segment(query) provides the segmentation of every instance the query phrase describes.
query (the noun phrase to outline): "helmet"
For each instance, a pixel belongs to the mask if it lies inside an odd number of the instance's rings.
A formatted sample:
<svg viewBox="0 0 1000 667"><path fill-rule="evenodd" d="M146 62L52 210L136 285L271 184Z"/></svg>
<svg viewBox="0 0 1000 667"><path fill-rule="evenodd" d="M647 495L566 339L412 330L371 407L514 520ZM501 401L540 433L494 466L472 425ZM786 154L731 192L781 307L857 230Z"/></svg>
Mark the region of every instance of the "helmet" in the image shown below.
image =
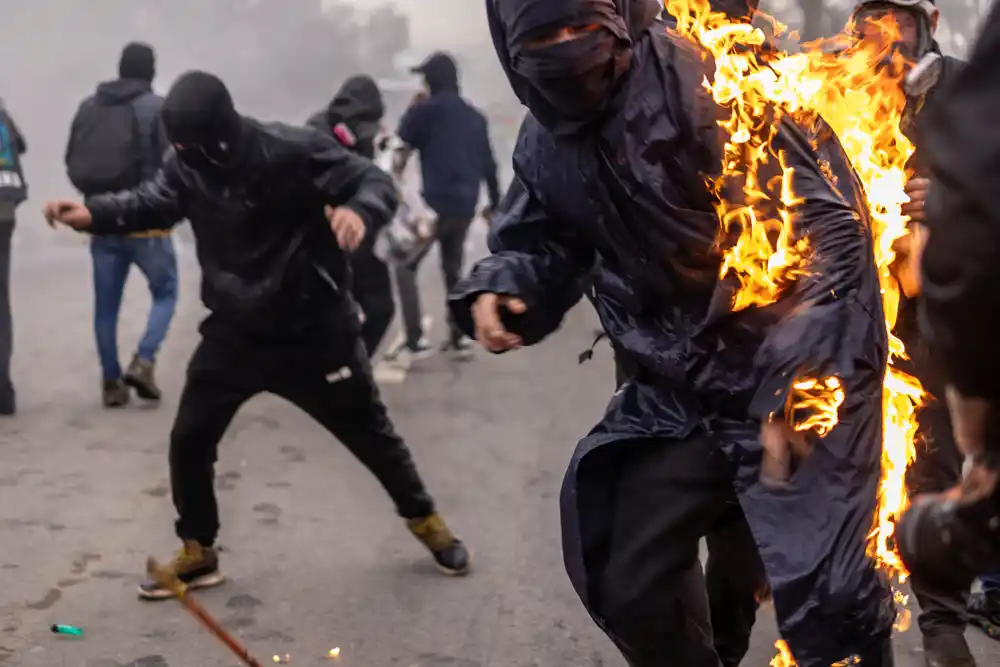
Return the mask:
<svg viewBox="0 0 1000 667"><path fill-rule="evenodd" d="M932 24L939 11L936 6L936 0L859 0L855 6L851 16L852 23L856 22L860 15L867 10L881 8L889 8L896 7L911 12L919 20L919 33L916 53L910 54L917 60L930 51L933 45Z"/></svg>

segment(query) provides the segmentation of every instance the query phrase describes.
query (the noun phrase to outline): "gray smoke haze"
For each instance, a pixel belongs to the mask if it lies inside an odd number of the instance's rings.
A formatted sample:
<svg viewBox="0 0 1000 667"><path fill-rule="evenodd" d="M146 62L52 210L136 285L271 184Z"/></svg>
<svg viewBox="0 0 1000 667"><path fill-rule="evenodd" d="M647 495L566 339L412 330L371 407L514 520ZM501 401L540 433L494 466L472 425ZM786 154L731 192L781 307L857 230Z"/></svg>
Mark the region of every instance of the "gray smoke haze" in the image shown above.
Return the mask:
<svg viewBox="0 0 1000 667"><path fill-rule="evenodd" d="M37 219L38 202L47 197L73 194L64 176L63 157L69 122L80 100L100 81L116 77L119 51L130 40L146 40L158 53L157 91L164 92L177 74L194 67L215 72L227 81L242 112L266 119L301 123L310 112L324 106L344 78L361 71L398 83L387 91L390 127L407 102L417 82L401 68L440 48L453 52L460 62L464 94L491 116L499 162L505 166L522 112L497 65L485 20L484 0L32 0L28 3L6 0L0 48L5 66L0 82L0 94L27 137L30 152L25 161L32 194L20 217L26 222ZM951 0L939 3L946 14L941 36L948 51L963 53L988 0ZM772 0L763 6L796 27L818 6L822 30L838 30L852 3L848 0ZM395 11L408 16L408 29L401 29Z"/></svg>

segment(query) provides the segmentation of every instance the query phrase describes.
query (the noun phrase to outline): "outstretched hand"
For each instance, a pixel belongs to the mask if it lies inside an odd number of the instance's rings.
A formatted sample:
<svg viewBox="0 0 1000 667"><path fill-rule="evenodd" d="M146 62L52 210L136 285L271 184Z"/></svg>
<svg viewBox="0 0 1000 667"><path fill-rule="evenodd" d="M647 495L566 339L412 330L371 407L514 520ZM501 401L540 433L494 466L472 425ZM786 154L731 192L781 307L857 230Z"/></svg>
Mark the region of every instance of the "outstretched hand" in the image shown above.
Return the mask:
<svg viewBox="0 0 1000 667"><path fill-rule="evenodd" d="M343 250L353 251L360 246L366 235L366 228L363 220L358 213L347 207L336 207L326 206L324 211L339 245Z"/></svg>
<svg viewBox="0 0 1000 667"><path fill-rule="evenodd" d="M60 223L77 230L82 230L90 227L93 221L89 209L81 203L71 200L62 199L47 202L43 208L43 214L49 225L54 227L56 222Z"/></svg>
<svg viewBox="0 0 1000 667"><path fill-rule="evenodd" d="M478 342L486 349L492 352L504 352L524 345L521 337L506 330L501 319L501 308L506 310L515 315L523 314L527 310L527 306L522 300L512 296L492 293L484 293L477 298L471 309L475 327L475 335Z"/></svg>

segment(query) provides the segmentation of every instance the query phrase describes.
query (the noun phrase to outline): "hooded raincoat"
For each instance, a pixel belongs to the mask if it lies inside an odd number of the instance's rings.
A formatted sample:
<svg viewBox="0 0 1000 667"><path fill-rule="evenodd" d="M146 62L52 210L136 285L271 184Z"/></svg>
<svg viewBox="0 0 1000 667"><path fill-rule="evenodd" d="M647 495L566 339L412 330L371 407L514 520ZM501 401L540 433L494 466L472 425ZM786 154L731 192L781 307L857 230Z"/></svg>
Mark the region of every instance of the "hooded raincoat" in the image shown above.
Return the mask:
<svg viewBox="0 0 1000 667"><path fill-rule="evenodd" d="M656 4L638 0L487 0L495 46L515 91L531 112L523 124L514 155L515 180L493 225L489 256L478 263L452 295L453 315L468 333L473 331L470 308L477 295L488 292L518 296L529 306L524 315L504 317L506 326L531 346L557 330L565 312L580 300L585 279L592 278L593 302L611 341L638 372L613 396L604 416L576 449L565 478L561 498L565 565L576 591L597 622L604 626L597 584L607 560L616 479L615 454L638 440L683 441L702 433L728 456L733 472L733 484L760 551L771 584L781 632L802 667L824 667L855 653L880 666L894 616L887 585L864 552L876 505L881 445L881 385L886 365L887 339L864 192L834 134L825 127L805 129L783 120L775 143L795 170L794 191L804 198L792 211L797 232L807 237L812 250L806 272L774 305L732 312L733 283L720 277L719 224L704 177L720 170L719 110L700 84L713 70L704 54L655 20ZM598 24L630 43L630 67L592 115L566 119L518 72L518 32L526 35L570 17L585 24ZM794 377L838 375L847 391L836 426L794 472L787 487L776 491L759 484L761 422L783 407ZM591 467L583 482L580 473L592 459L602 463Z"/></svg>

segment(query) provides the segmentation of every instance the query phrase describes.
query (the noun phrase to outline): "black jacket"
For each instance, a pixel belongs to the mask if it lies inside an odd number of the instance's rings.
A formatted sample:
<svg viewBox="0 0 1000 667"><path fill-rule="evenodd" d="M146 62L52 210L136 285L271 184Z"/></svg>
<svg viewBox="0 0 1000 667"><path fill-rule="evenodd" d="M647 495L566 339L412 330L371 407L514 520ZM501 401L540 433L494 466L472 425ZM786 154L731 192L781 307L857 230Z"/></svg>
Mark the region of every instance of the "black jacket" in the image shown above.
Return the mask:
<svg viewBox="0 0 1000 667"><path fill-rule="evenodd" d="M1000 399L1000 352L996 340L995 319L1000 309L1000 210L995 197L1000 179L1000 127L997 123L997 111L1000 106L1000 79L995 68L1000 55L1000 4L994 3L980 38L966 67L949 83L928 110L922 129L925 135L925 149L933 181L927 204L927 221L931 235L923 255L921 328L947 380L966 396Z"/></svg>
<svg viewBox="0 0 1000 667"><path fill-rule="evenodd" d="M864 551L877 502L881 435L882 382L886 368L887 338L868 211L862 187L838 141L820 125L811 130L782 122L773 147L784 151L795 176L792 190L804 198L792 213L798 233L806 235L813 251L806 271L776 304L733 312L733 277L720 280L719 221L703 177L720 168L717 107L700 84L711 72L685 41L656 25L635 41L631 70L598 126L566 137L554 135L532 115L525 120L514 155L515 180L493 222L489 243L492 255L478 262L451 296L452 314L468 334L472 328L470 308L478 294L489 292L518 296L529 306L523 315L505 318L508 328L533 345L557 330L565 313L580 300L585 277L593 276L594 304L612 343L639 371L613 396L602 419L577 447L562 489L564 558L575 588L596 619L603 613L595 594L611 529L616 468L610 455L639 439L674 440L707 431L733 463L734 485L768 573L780 629L802 667L825 667L890 634L893 615L889 591ZM759 484L760 422L781 409L797 375L837 375L848 389L837 427L821 439L782 491L771 491Z"/></svg>
<svg viewBox="0 0 1000 667"><path fill-rule="evenodd" d="M125 234L146 229L169 228L184 218L191 221L202 271L202 300L217 322L245 337L271 340L294 339L319 326L344 327L355 320L348 290L350 276L345 253L339 248L324 215L324 205L350 207L364 219L371 235L391 218L398 203L391 178L367 160L348 151L334 141L308 129L275 124L266 125L247 119L237 158L237 166L224 185L207 181L170 154L155 178L130 191L95 197L87 202L93 217L93 234Z"/></svg>
<svg viewBox="0 0 1000 667"><path fill-rule="evenodd" d="M101 83L94 94L83 100L74 118L65 154L68 161L78 134L76 119L87 109L97 104L111 104L129 101L135 112L140 134L142 177L146 179L152 178L160 167L165 153L169 147L162 125L160 115L163 99L154 93L149 82L137 79L119 79Z"/></svg>

